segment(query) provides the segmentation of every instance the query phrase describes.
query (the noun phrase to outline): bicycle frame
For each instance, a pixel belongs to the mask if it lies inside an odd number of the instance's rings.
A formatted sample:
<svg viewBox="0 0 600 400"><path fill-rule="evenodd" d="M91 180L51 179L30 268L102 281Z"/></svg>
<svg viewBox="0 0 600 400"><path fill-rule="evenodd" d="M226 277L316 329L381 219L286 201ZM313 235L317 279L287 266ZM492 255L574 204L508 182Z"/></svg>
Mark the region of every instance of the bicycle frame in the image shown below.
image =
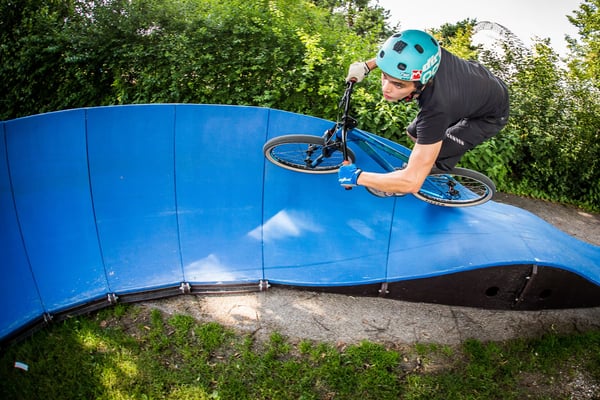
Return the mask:
<svg viewBox="0 0 600 400"><path fill-rule="evenodd" d="M395 166L383 157L376 149L380 150L405 163L407 163L409 158L409 154L405 154L378 139L372 135L359 130L353 130L348 133L346 144L347 146L348 139L353 142L375 161L380 166L387 172L391 172L397 169L400 166Z"/></svg>
<svg viewBox="0 0 600 400"><path fill-rule="evenodd" d="M380 166L387 172L392 172L398 168L392 164L382 156L376 149L380 150L407 164L410 152L406 154L394 148L380 140L376 136L357 129L357 121L349 115L350 99L355 82L350 81L340 103L343 110L343 114L340 119L333 128L326 132L328 135L325 142L330 142L332 138L335 138L336 146L340 146L343 154L344 160L348 160L348 156L347 145L349 141L355 143Z"/></svg>

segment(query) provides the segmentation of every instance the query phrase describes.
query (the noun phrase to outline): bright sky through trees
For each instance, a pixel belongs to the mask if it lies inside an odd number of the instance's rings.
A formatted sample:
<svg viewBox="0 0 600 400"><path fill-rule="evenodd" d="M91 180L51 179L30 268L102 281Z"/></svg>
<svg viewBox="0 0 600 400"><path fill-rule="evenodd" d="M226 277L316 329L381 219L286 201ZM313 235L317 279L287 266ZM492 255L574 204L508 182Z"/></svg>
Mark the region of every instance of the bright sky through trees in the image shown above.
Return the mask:
<svg viewBox="0 0 600 400"><path fill-rule="evenodd" d="M478 0L434 0L423 3L410 3L394 0L378 0L380 5L391 12L391 26L400 21L402 29L414 28L419 29L437 28L446 23L454 23L469 18L479 21L488 21L495 22L506 27L516 35L528 46L531 42L531 37L551 38L551 47L562 56L566 55L567 50L564 35L576 36L577 30L567 19L567 15L572 15L574 10L578 9L581 2L577 0L504 0L500 1Z"/></svg>

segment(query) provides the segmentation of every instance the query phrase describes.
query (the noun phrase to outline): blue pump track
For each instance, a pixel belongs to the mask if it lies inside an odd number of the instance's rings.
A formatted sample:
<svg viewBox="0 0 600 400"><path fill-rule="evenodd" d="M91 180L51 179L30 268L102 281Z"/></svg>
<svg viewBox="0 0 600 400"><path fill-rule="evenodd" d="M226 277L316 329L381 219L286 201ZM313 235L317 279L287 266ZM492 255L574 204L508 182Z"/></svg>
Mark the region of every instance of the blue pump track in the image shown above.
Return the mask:
<svg viewBox="0 0 600 400"><path fill-rule="evenodd" d="M321 134L332 122L273 109L233 106L164 104L88 108L56 112L1 122L0 159L0 252L2 256L0 288L0 341L12 342L50 321L119 303L184 294L223 293L266 289L271 285L417 301L500 309L537 309L600 306L600 248L570 236L524 210L494 202L471 208L447 208L429 205L411 196L381 199L360 188L348 192L338 186L335 174L309 175L278 168L264 159L261 146L271 137L294 133ZM358 164L365 169L376 169L368 157L355 148Z"/></svg>

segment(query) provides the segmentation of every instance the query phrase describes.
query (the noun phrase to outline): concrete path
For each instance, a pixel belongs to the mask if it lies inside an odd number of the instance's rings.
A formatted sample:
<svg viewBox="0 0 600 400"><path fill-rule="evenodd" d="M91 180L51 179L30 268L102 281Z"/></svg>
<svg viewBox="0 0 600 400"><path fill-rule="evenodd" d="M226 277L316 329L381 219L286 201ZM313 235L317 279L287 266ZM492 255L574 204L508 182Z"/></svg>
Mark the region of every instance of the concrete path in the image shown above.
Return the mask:
<svg viewBox="0 0 600 400"><path fill-rule="evenodd" d="M407 302L387 299L358 297L343 295L294 290L274 287L265 292L235 295L209 296L182 296L144 303L145 307L157 308L167 314L183 314L190 315L202 321L213 321L238 330L256 335L258 339L267 339L274 332L278 332L292 340L311 340L339 344L351 344L366 340L379 343L411 344L418 343L458 344L471 337L483 341L500 341L513 338L535 337L547 332L568 332L600 329L600 308L561 310L522 311L486 310L472 308Z"/></svg>

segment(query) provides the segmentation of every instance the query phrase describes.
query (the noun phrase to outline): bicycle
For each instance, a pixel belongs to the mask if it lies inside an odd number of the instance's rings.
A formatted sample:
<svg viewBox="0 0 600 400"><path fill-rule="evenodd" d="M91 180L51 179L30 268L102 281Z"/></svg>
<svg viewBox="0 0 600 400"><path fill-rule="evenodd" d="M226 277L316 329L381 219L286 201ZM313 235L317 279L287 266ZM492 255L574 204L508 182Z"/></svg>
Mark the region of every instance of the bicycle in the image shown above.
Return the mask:
<svg viewBox="0 0 600 400"><path fill-rule="evenodd" d="M302 134L291 134L275 137L267 141L263 147L263 153L268 160L279 167L300 172L318 174L337 172L343 163L353 163L356 159L354 151L348 147L348 142L355 144L376 162L384 171L391 172L404 167L408 162L410 150L394 142L385 142L375 135L356 128L359 122L349 115L350 103L354 82L348 82L343 96L340 101L337 122L321 136ZM412 194L418 199L438 206L455 207L464 207L480 205L491 199L496 191L494 183L485 175L473 170L457 167L449 171L443 171L434 167L424 182L419 192ZM379 197L404 196L404 194L383 192L367 187L365 188L372 194Z"/></svg>

